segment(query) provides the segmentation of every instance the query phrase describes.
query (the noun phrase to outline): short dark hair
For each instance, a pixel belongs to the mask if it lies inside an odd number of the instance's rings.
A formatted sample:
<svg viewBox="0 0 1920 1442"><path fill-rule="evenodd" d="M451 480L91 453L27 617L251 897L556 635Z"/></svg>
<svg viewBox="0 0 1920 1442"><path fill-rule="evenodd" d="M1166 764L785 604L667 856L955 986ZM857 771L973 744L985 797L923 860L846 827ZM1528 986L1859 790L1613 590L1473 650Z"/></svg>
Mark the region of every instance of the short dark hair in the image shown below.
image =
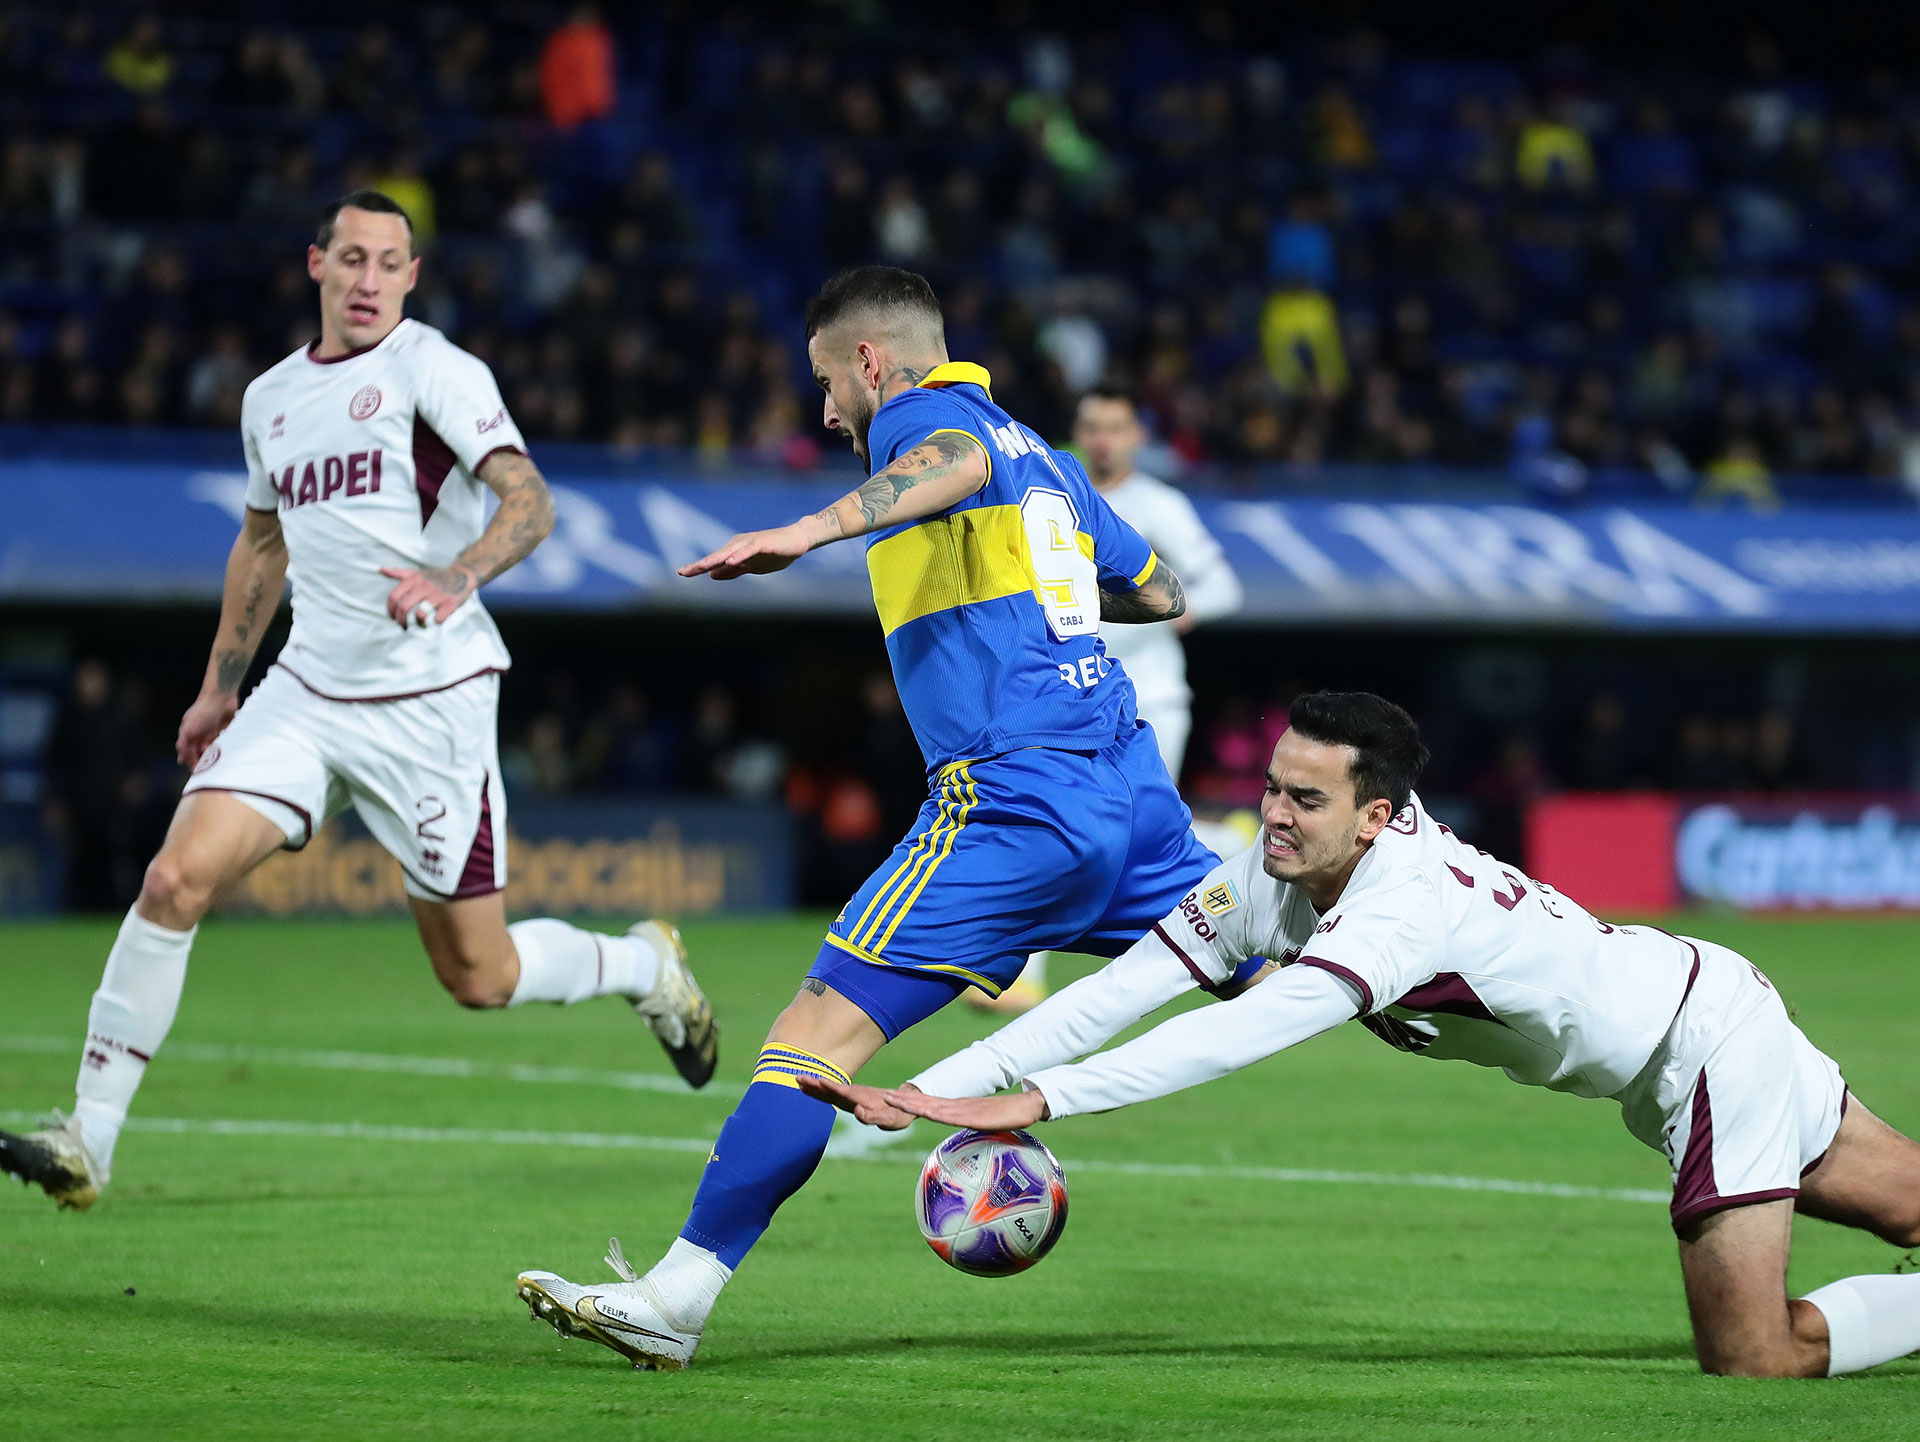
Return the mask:
<svg viewBox="0 0 1920 1442"><path fill-rule="evenodd" d="M394 214L400 217L407 228L410 253L412 249L413 228L411 220L402 206L389 196L376 190L364 188L347 193L332 203L322 215L315 236L315 246L322 251L329 249L340 211L345 208L357 208L368 212Z"/></svg>
<svg viewBox="0 0 1920 1442"><path fill-rule="evenodd" d="M1095 400L1124 403L1137 415L1140 410L1139 404L1132 392L1126 388L1116 384L1102 383L1088 388L1079 395L1078 401Z"/></svg>
<svg viewBox="0 0 1920 1442"><path fill-rule="evenodd" d="M931 286L924 276L901 268L879 265L866 265L841 270L824 283L807 304L805 312L805 336L809 341L820 331L855 313L871 310L912 311L942 334L944 323L940 305Z"/></svg>
<svg viewBox="0 0 1920 1442"><path fill-rule="evenodd" d="M1401 707L1373 693L1317 691L1296 698L1289 709L1289 727L1320 743L1353 747L1356 754L1349 771L1359 806L1384 796L1396 815L1407 806L1413 787L1430 756L1412 716Z"/></svg>

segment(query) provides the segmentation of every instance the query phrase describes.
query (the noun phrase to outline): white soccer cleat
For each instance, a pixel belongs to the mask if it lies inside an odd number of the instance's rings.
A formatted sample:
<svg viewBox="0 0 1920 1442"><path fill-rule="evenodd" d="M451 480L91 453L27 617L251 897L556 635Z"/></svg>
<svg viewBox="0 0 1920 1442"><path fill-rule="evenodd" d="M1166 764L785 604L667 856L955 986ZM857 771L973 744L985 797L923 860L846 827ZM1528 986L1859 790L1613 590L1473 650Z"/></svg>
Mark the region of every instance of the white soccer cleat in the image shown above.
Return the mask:
<svg viewBox="0 0 1920 1442"><path fill-rule="evenodd" d="M40 1186L63 1210L84 1211L93 1205L108 1182L108 1174L94 1162L83 1140L78 1119L54 1111L35 1132L17 1134L0 1130L0 1170L16 1177L24 1184Z"/></svg>
<svg viewBox="0 0 1920 1442"><path fill-rule="evenodd" d="M706 997L686 964L686 949L677 928L654 919L635 924L627 933L654 948L660 958L657 982L647 995L633 999L634 1010L645 1019L682 1077L694 1088L701 1088L711 1079L717 1064L718 1030Z"/></svg>
<svg viewBox="0 0 1920 1442"><path fill-rule="evenodd" d="M581 1286L544 1270L526 1272L517 1276L516 1294L529 1305L533 1320L548 1322L561 1336L595 1341L631 1360L637 1370L680 1370L691 1364L701 1333L682 1330L645 1280L626 1262L617 1238L610 1240L607 1262L623 1280L602 1286Z"/></svg>

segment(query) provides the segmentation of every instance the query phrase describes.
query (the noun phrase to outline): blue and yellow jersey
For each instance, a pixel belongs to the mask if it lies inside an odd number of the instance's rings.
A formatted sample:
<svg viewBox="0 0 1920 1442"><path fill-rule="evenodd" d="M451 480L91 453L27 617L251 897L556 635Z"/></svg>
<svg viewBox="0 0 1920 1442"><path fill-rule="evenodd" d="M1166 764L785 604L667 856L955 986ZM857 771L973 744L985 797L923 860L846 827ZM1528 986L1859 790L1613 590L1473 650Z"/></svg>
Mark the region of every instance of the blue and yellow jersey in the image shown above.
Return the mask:
<svg viewBox="0 0 1920 1442"><path fill-rule="evenodd" d="M989 462L989 477L983 489L943 513L872 534L866 561L902 704L932 772L964 759L997 755L1027 746L1090 750L1106 746L1135 722L1133 686L1099 639L1100 591L1136 590L1159 565L1149 545L1106 504L1075 459L1050 447L992 402L988 372L973 363L947 363L879 408L868 431L870 462L874 473L938 433L960 433L979 443Z"/></svg>

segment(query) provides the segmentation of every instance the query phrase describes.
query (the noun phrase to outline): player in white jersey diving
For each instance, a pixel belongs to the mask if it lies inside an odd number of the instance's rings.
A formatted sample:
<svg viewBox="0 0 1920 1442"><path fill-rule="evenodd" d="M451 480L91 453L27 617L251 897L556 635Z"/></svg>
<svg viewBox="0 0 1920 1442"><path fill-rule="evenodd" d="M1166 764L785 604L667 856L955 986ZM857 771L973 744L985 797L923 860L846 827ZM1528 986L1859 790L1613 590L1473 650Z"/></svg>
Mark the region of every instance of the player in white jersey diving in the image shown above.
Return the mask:
<svg viewBox="0 0 1920 1442"><path fill-rule="evenodd" d="M65 1209L89 1208L108 1181L116 1142L143 1073L174 1021L196 928L216 895L278 850L301 848L329 817L350 805L402 867L411 908L435 975L460 1004L474 1009L619 995L646 1020L687 1082L703 1086L715 1068L718 1032L672 927L649 920L616 937L542 918L506 925L505 805L496 753L499 679L510 659L476 591L531 552L553 527L553 503L485 364L402 311L420 272L408 217L388 196L359 190L330 207L307 257L320 297L321 336L252 381L241 410L248 475L244 524L228 560L219 626L200 693L181 721L176 751L193 770L167 836L117 937L91 1005L73 1112L23 1136L0 1131L0 1168L45 1190ZM241 705L238 690L290 578L293 628L275 664ZM484 521L484 490L500 500L492 520Z"/></svg>
<svg viewBox="0 0 1920 1442"><path fill-rule="evenodd" d="M1920 1147L1850 1098L1837 1066L1800 1032L1767 978L1734 951L1646 926L1609 926L1551 888L1459 840L1427 814L1411 790L1427 755L1410 716L1369 693L1315 693L1297 700L1269 767L1260 844L1214 869L1153 931L1107 967L893 1091L804 1079L801 1086L870 1123L897 1129L916 1117L994 1131L1141 1102L1223 1076L1354 1018L1400 1051L1500 1068L1515 1082L1619 1102L1630 1133L1669 1158L1674 1185L1671 1213L1700 1365L1705 1372L1753 1376L1838 1376L1920 1350L1920 1275L1856 1275L1790 1300L1786 1283L1794 1211L1866 1230L1903 1249L1920 1245ZM1127 1044L1086 1057L1121 1030L1195 986L1216 990L1239 961L1269 957L1255 985L1222 1004L1177 1016Z"/></svg>
<svg viewBox="0 0 1920 1442"><path fill-rule="evenodd" d="M1177 620L1117 628L1106 639L1108 655L1119 660L1135 687L1139 719L1149 723L1170 776L1179 784L1192 720L1183 638L1197 624L1234 614L1244 599L1241 584L1217 539L1207 529L1190 500L1177 487L1137 469L1137 457L1147 438L1133 399L1125 390L1102 386L1084 393L1076 409L1072 442L1095 488L1181 577L1188 603L1186 613ZM1047 953L1033 956L1017 981L995 999L973 991L966 998L977 1009L1016 1015L1031 1008L1047 995ZM1195 819L1192 827L1202 843L1222 856L1245 845L1250 835L1222 822Z"/></svg>

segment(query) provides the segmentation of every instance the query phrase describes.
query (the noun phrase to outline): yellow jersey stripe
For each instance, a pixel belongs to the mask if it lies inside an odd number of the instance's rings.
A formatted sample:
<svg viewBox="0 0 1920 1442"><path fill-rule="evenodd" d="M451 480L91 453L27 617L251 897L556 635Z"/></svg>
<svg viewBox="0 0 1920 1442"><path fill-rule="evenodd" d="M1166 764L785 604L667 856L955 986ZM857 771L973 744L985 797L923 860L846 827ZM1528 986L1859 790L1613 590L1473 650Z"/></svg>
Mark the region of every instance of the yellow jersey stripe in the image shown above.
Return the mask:
<svg viewBox="0 0 1920 1442"><path fill-rule="evenodd" d="M878 907L897 881L914 865L922 849L927 846L937 831L945 813L944 803L947 774L944 770L941 774L943 804L942 811L935 824L917 838L904 859L870 901L858 920L850 930L851 935L859 936Z"/></svg>
<svg viewBox="0 0 1920 1442"><path fill-rule="evenodd" d="M918 384L921 388L937 388L954 384L968 383L980 385L991 399L991 375L984 367L972 362L958 362L951 361L935 366Z"/></svg>
<svg viewBox="0 0 1920 1442"><path fill-rule="evenodd" d="M956 820L961 800L958 782L950 776L942 784L942 803L936 823L921 835L907 858L868 908L869 913L878 907L870 928L863 913L861 926L853 929L854 936L862 945L871 946L875 935L884 924L890 910L937 848L950 825Z"/></svg>
<svg viewBox="0 0 1920 1442"><path fill-rule="evenodd" d="M1132 584L1137 588L1144 584L1154 573L1159 565L1159 559L1156 553L1151 553L1145 566L1132 580Z"/></svg>
<svg viewBox="0 0 1920 1442"><path fill-rule="evenodd" d="M897 907L884 934L875 942L870 939L868 944L878 953L882 953L901 921L911 909L937 869L951 852L956 838L966 826L969 814L977 802L977 787L970 773L970 767L963 767L955 774L965 785L966 799L960 810L954 826L949 829L941 849L923 869L917 883L902 905Z"/></svg>
<svg viewBox="0 0 1920 1442"><path fill-rule="evenodd" d="M1018 505L981 506L937 515L875 543L867 551L866 560L878 615L886 635L921 617L968 605L1026 593L1037 594L1037 580L1031 561L1024 516Z"/></svg>
<svg viewBox="0 0 1920 1442"><path fill-rule="evenodd" d="M957 772L943 781L941 810L935 824L923 836L924 847L917 857L911 858L912 864L881 904L870 926L855 936L862 946L877 948L876 938L901 899L920 877L959 820L963 805L963 777Z"/></svg>
<svg viewBox="0 0 1920 1442"><path fill-rule="evenodd" d="M955 965L932 963L898 964L900 969L933 972L958 976L983 990L991 997L998 997L1004 988L982 974ZM836 935L828 934L825 939L827 943L866 963L878 966L893 966L897 965Z"/></svg>

